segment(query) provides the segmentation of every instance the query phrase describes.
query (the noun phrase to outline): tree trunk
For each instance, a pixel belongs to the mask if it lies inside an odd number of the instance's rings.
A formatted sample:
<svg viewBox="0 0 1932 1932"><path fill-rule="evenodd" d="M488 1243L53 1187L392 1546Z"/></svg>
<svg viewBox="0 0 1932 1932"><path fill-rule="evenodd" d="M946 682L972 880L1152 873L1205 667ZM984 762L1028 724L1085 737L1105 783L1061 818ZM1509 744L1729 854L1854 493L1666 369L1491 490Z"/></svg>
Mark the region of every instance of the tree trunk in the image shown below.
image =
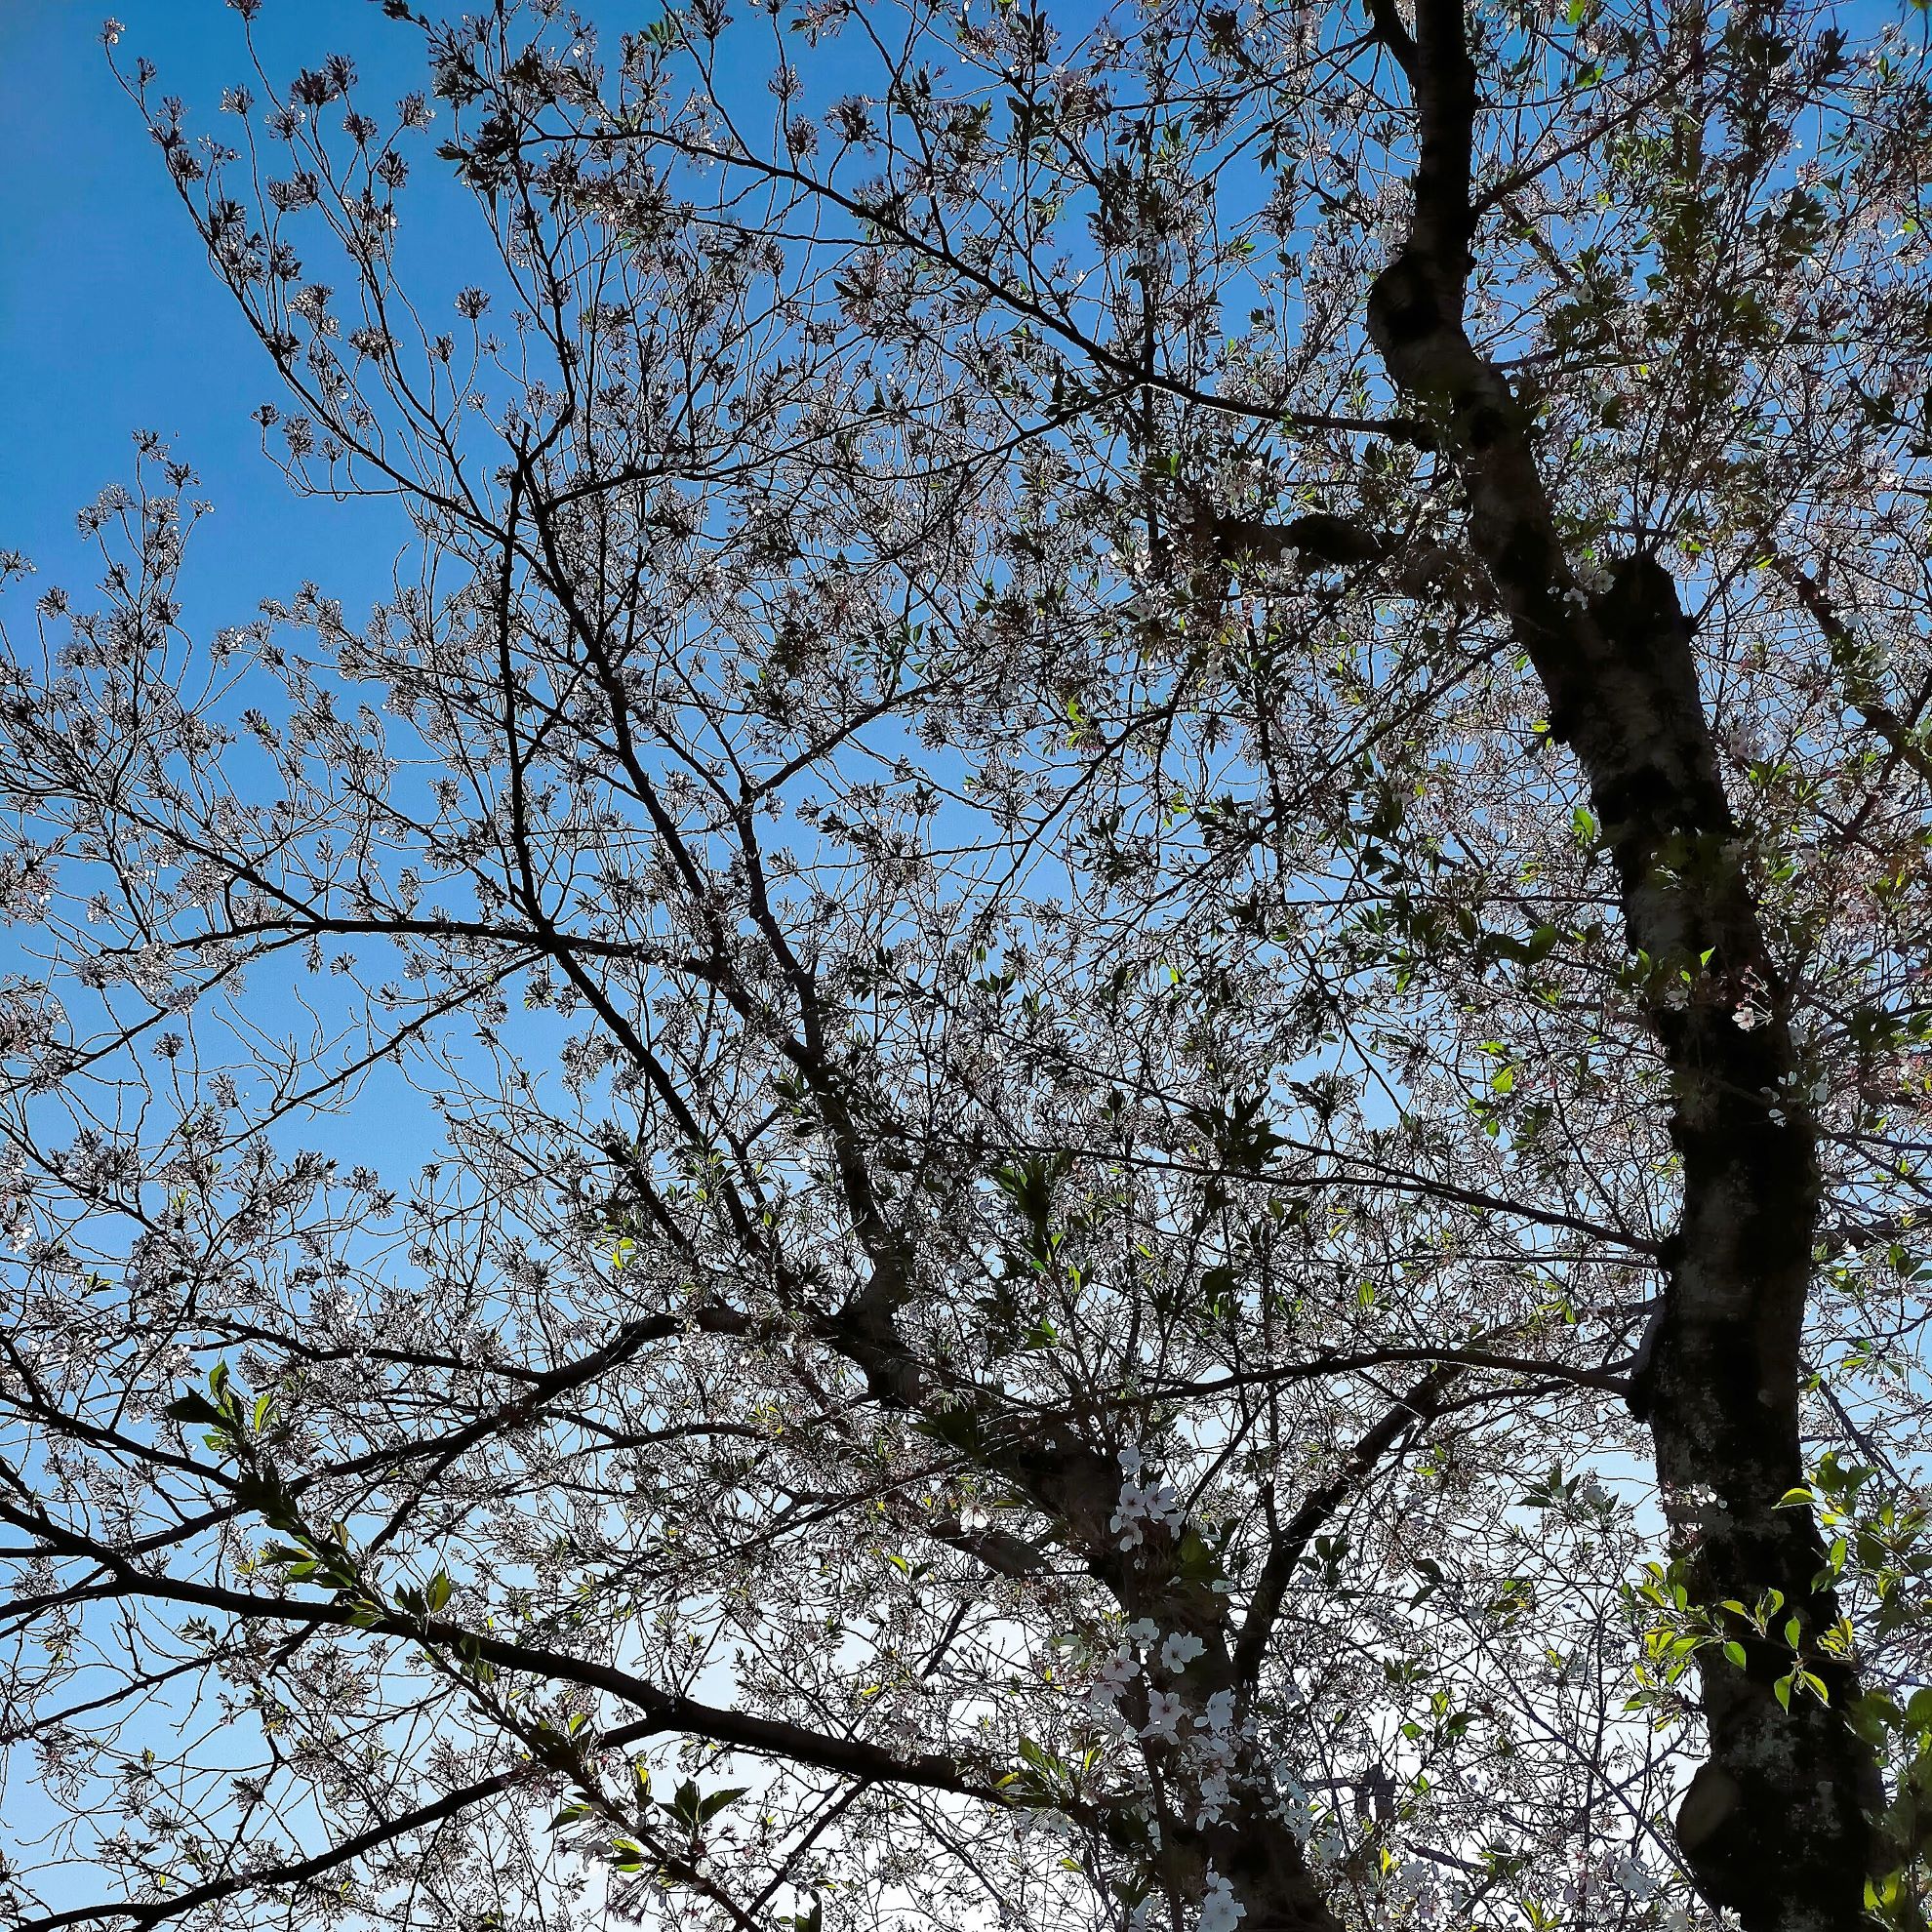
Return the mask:
<svg viewBox="0 0 1932 1932"><path fill-rule="evenodd" d="M1460 0L1420 0L1414 34L1379 0L1377 29L1408 73L1422 128L1411 233L1369 296L1368 330L1397 384L1439 416L1442 448L1469 494L1470 539L1549 696L1550 730L1575 751L1615 864L1630 944L1651 957L1650 1022L1672 1077L1671 1139L1682 1160L1682 1221L1668 1248L1664 1302L1631 1400L1652 1429L1666 1509L1693 1600L1714 1618L1727 1598L1754 1607L1773 1590L1783 1597L1767 1641L1747 1632L1742 1670L1711 1646L1699 1657L1710 1753L1677 1816L1683 1859L1711 1902L1737 1911L1748 1932L1810 1932L1858 1924L1872 1837L1865 1810L1879 1798L1874 1763L1845 1718L1858 1687L1850 1665L1819 1653L1817 1638L1838 1616L1812 1514L1778 1503L1802 1477L1798 1410L1800 1340L1820 1187L1818 1160L1781 985L1757 913L1745 851L1718 778L1685 619L1669 574L1647 553L1621 562L1606 588L1587 591L1564 558L1523 413L1504 375L1475 351L1462 320L1475 224L1469 189L1476 81ZM1773 1689L1794 1663L1785 1626L1794 1616L1803 1667L1828 1686L1829 1706L1797 1681L1787 1712Z"/></svg>

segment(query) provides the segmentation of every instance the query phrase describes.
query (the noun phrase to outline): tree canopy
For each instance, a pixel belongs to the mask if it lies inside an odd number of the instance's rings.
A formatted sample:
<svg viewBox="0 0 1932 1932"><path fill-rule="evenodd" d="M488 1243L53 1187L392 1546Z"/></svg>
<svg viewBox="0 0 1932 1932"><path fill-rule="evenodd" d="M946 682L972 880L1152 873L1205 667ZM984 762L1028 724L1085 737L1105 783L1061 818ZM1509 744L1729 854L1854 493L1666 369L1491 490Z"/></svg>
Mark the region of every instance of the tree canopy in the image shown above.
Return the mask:
<svg viewBox="0 0 1932 1932"><path fill-rule="evenodd" d="M1351 1928L1922 1928L1932 1830L1932 1630L1922 1223L1932 1142L1932 362L1924 35L1868 14L1757 0L1395 0L1044 12L1027 0L696 0L603 27L546 0L429 17L388 0L366 31L420 47L423 91L376 101L347 52L269 72L237 0L235 88L186 104L110 21L107 52L263 355L263 444L300 493L357 497L408 535L388 598L354 612L315 584L208 635L187 634L193 453L142 438L136 470L81 514L86 589L16 587L0 682L7 1258L0 1279L6 1924L556 1932L610 1923L787 1932L1332 1932Z"/></svg>

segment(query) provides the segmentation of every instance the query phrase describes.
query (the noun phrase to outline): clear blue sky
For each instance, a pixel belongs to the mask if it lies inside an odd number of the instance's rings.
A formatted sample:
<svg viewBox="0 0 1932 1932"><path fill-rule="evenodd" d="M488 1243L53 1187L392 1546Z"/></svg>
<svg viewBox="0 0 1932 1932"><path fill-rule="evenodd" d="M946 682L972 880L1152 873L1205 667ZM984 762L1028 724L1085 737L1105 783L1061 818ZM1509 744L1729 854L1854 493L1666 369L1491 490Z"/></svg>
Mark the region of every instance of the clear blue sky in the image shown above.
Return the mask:
<svg viewBox="0 0 1932 1932"><path fill-rule="evenodd" d="M160 89L183 95L204 126L215 122L221 87L245 75L239 18L220 0L0 0L0 546L25 550L46 579L85 590L71 513L108 482L130 475L133 428L160 430L198 470L217 512L198 536L187 573L187 622L196 634L250 617L262 596L285 594L311 577L357 609L382 588L390 550L380 509L297 502L263 455L249 411L280 388L265 358L211 271L138 115L110 73L97 33L109 5L127 26L118 54L145 53L161 66ZM368 0L269 0L256 29L277 72L338 49L352 50L373 81L393 61L396 94L422 82L421 37L385 21Z"/></svg>
<svg viewBox="0 0 1932 1932"><path fill-rule="evenodd" d="M108 483L132 479L135 428L158 430L196 470L214 512L195 532L182 580L183 623L193 638L253 619L263 597L289 598L305 580L318 583L357 617L389 591L402 524L393 504L300 500L262 451L254 408L286 398L269 361L212 270L138 111L111 73L100 36L103 0L0 0L0 547L25 551L41 573L10 600L9 618L31 636L30 600L52 583L89 606L101 560L77 537L73 513ZM217 111L222 87L250 78L240 19L221 0L109 0L126 29L115 51L125 68L143 53L161 67L156 91L183 97L193 124L233 137L233 122ZM332 51L349 52L384 105L426 78L421 34L387 21L367 0L269 0L255 27L269 72L283 80ZM389 1104L358 1108L353 1127L303 1122L277 1138L379 1164L392 1184L406 1182L442 1138L425 1109L392 1079L379 1084ZM428 242L461 253L467 233L455 220Z"/></svg>

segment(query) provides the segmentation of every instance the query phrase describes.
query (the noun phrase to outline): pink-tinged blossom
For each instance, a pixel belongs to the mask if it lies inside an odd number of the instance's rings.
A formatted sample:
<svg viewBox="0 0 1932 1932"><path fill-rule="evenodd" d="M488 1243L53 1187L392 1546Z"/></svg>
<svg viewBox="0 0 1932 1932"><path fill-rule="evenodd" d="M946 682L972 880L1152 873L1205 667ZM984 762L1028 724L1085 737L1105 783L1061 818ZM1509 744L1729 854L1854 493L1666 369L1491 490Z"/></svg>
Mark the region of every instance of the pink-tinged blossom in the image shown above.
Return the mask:
<svg viewBox="0 0 1932 1932"><path fill-rule="evenodd" d="M1196 1932L1233 1932L1246 1913L1246 1907L1236 1898L1230 1883L1210 1865Z"/></svg>
<svg viewBox="0 0 1932 1932"><path fill-rule="evenodd" d="M1180 1696L1176 1693L1153 1689L1148 1694L1147 1719L1140 1734L1144 1739L1177 1743L1179 1727L1183 1714L1183 1705Z"/></svg>

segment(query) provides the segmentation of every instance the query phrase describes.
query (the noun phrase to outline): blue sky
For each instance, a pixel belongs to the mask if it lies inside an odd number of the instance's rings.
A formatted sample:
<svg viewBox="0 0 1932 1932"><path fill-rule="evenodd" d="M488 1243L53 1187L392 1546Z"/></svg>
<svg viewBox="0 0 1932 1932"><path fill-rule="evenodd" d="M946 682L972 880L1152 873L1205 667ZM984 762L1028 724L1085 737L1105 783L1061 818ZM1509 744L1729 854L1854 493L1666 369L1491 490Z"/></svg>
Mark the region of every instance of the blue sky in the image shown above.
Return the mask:
<svg viewBox="0 0 1932 1932"><path fill-rule="evenodd" d="M392 506L299 500L263 453L252 410L282 391L268 360L211 269L137 110L111 73L100 37L103 0L0 0L0 548L25 551L40 575L9 600L17 636L31 637L30 598L57 583L87 608L101 561L78 539L73 513L110 482L133 480L135 429L158 430L200 474L200 495L216 506L192 540L182 582L184 626L195 639L254 618L263 597L288 597L312 579L358 615L387 589L400 529ZM221 0L112 0L126 30L116 51L125 65L143 53L160 66L159 91L181 93L201 127L217 122L221 89L248 71L240 19ZM421 38L385 22L367 0L270 0L256 27L271 71L286 74L335 49L351 50L385 101L423 80ZM354 1153L405 1181L440 1138L418 1108L379 1110L387 1132L359 1117ZM288 1138L337 1151L338 1131L309 1122Z"/></svg>
<svg viewBox="0 0 1932 1932"><path fill-rule="evenodd" d="M99 37L103 0L7 0L0 7L0 68L7 106L0 122L0 540L36 559L44 579L85 588L72 512L107 483L130 475L134 428L160 430L196 468L216 511L196 541L186 580L187 623L196 633L249 618L262 597L289 593L306 577L323 581L354 610L376 594L386 575L388 544L374 507L297 502L262 454L249 411L278 388L267 362L210 270L137 112L111 75ZM164 90L180 93L211 121L221 86L244 73L239 19L221 0L114 0L127 30L117 52L155 59ZM365 0L272 0L257 29L275 65L353 47L366 73L385 48L393 49L397 94L421 69L420 41L383 20Z"/></svg>

